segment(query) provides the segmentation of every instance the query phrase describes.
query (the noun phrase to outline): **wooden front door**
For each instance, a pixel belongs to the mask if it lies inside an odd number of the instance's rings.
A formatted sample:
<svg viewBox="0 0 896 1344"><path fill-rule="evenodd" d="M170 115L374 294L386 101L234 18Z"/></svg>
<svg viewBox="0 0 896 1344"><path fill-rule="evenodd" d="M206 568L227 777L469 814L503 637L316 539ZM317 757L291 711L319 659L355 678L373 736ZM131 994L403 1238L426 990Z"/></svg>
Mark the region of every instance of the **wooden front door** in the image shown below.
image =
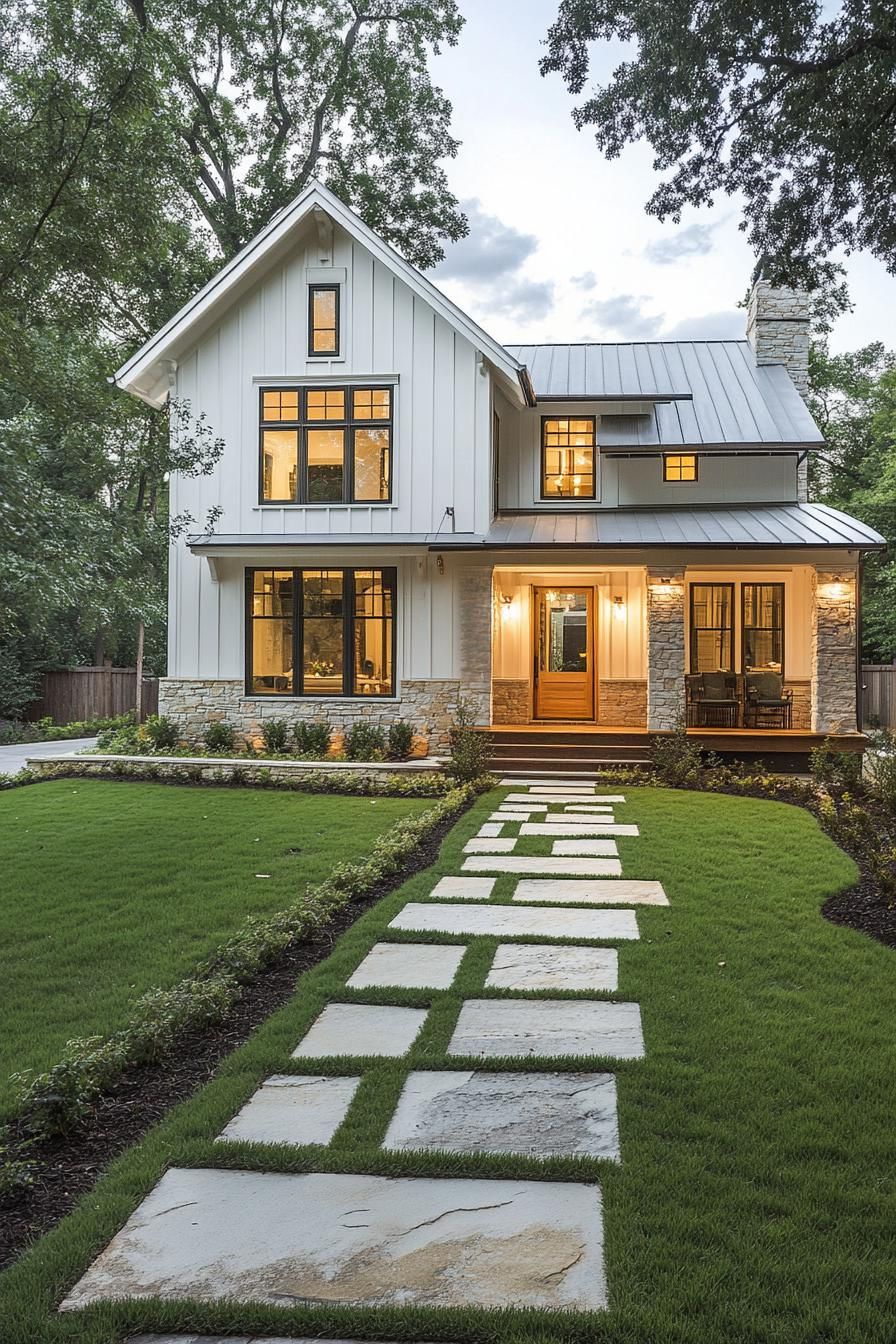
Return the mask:
<svg viewBox="0 0 896 1344"><path fill-rule="evenodd" d="M594 642L594 613L593 588L561 589L536 587L534 591L535 609L534 629L535 719L571 721L593 721L595 717Z"/></svg>

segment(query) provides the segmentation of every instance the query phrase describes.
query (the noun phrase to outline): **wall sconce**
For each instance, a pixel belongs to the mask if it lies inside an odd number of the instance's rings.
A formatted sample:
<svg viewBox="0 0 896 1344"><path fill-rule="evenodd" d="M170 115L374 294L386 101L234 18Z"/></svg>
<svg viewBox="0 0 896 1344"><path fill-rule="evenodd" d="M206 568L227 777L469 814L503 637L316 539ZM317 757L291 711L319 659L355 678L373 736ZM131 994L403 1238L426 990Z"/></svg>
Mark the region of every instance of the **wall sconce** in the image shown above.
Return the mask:
<svg viewBox="0 0 896 1344"><path fill-rule="evenodd" d="M833 575L823 586L826 589L828 596L836 600L843 600L849 597L851 590L849 579L845 579L838 573Z"/></svg>
<svg viewBox="0 0 896 1344"><path fill-rule="evenodd" d="M618 621L625 621L626 611L624 598L617 594L613 599L613 610L614 618Z"/></svg>
<svg viewBox="0 0 896 1344"><path fill-rule="evenodd" d="M436 563L437 571L440 575L444 575L444 560L443 555L439 554L436 559Z"/></svg>
<svg viewBox="0 0 896 1344"><path fill-rule="evenodd" d="M502 593L500 596L500 600L504 606L510 606L513 601L513 594Z"/></svg>

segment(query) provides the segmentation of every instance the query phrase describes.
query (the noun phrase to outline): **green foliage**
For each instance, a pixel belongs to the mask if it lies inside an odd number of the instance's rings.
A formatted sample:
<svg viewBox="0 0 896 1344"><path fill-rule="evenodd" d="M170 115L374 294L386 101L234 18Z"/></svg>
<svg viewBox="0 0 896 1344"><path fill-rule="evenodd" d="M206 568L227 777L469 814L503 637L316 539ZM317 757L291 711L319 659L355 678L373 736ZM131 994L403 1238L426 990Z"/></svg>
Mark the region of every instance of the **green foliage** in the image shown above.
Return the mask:
<svg viewBox="0 0 896 1344"><path fill-rule="evenodd" d="M869 748L865 756L865 774L869 789L891 812L896 818L896 733L888 729L879 729L869 733L870 743Z"/></svg>
<svg viewBox="0 0 896 1344"><path fill-rule="evenodd" d="M156 752L164 753L173 750L179 745L180 735L177 724L165 716L150 715L142 726L142 731Z"/></svg>
<svg viewBox="0 0 896 1344"><path fill-rule="evenodd" d="M828 737L820 746L812 748L810 752L810 774L814 782L830 791L839 790L853 790L861 783L862 767L862 758L859 754L839 752Z"/></svg>
<svg viewBox="0 0 896 1344"><path fill-rule="evenodd" d="M220 721L209 724L204 733L203 738L206 747L209 751L227 754L232 753L235 747L235 734L232 726L224 722Z"/></svg>
<svg viewBox="0 0 896 1344"><path fill-rule="evenodd" d="M325 719L312 722L300 720L294 723L292 731L293 741L297 755L310 759L322 759L326 757L330 746L331 730L330 724Z"/></svg>
<svg viewBox="0 0 896 1344"><path fill-rule="evenodd" d="M490 758L493 744L491 735L476 728L478 706L474 700L463 698L458 700L449 734L451 757L445 768L446 775L460 782L468 782L488 776Z"/></svg>
<svg viewBox="0 0 896 1344"><path fill-rule="evenodd" d="M409 723L402 721L396 721L389 726L386 750L388 760L407 760L410 756L413 743L413 728Z"/></svg>
<svg viewBox="0 0 896 1344"><path fill-rule="evenodd" d="M896 214L879 206L896 194L896 164L892 152L896 41L889 7L841 3L826 8L810 0L742 5L716 0L698 7L686 4L657 6L650 0L561 0L541 72L558 72L571 92L579 96L590 79L592 58L603 67L606 50L624 44L625 60L613 63L610 78L590 89L573 113L577 128L592 128L599 151L614 159L629 144L648 140L658 169L668 173L647 204L647 213L677 220L685 207L709 205L719 191L743 198L747 235L768 279L834 289L834 307L846 302L831 255L837 247L867 250L896 272Z"/></svg>
<svg viewBox="0 0 896 1344"><path fill-rule="evenodd" d="M266 752L272 755L285 754L288 748L289 738L289 726L286 720L282 718L273 718L262 721L262 735Z"/></svg>
<svg viewBox="0 0 896 1344"><path fill-rule="evenodd" d="M113 732L131 725L135 722L133 711L124 715L83 721L76 721L63 725L55 725L51 717L44 717L34 722L12 721L0 725L0 745L46 741L66 740Z"/></svg>
<svg viewBox="0 0 896 1344"><path fill-rule="evenodd" d="M702 766L702 758L700 749L696 742L688 737L684 713L678 716L672 732L653 735L650 739L649 750L651 761L658 780L669 787L682 787L695 782L699 779Z"/></svg>
<svg viewBox="0 0 896 1344"><path fill-rule="evenodd" d="M352 724L345 736L345 753L348 760L355 761L382 761L386 756L386 735L382 726L362 720Z"/></svg>
<svg viewBox="0 0 896 1344"><path fill-rule="evenodd" d="M811 454L810 464L812 497L859 518L879 531L889 541L889 554L867 556L864 563L862 628L864 657L871 662L890 662L896 656L896 507L896 355L877 342L850 353L832 356L822 344L813 347L810 358L810 408L826 439L824 448Z"/></svg>

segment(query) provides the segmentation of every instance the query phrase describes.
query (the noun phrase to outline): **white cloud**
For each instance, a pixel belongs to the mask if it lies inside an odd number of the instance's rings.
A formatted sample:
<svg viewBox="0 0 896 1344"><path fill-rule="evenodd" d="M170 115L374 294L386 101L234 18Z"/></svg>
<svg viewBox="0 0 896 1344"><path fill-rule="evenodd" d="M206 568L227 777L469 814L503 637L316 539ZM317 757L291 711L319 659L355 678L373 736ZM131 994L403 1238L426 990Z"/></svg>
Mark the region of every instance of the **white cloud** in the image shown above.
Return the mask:
<svg viewBox="0 0 896 1344"><path fill-rule="evenodd" d="M505 224L496 216L485 212L477 197L460 202L469 222L469 234L456 243L447 246L445 259L434 270L435 279L448 278L474 283L487 282L516 271L537 250L538 240L534 235L525 233Z"/></svg>
<svg viewBox="0 0 896 1344"><path fill-rule="evenodd" d="M746 313L742 308L718 311L682 319L662 332L662 338L672 340L715 340L744 339L746 329Z"/></svg>
<svg viewBox="0 0 896 1344"><path fill-rule="evenodd" d="M711 225L694 223L664 237L650 241L644 248L644 255L650 261L659 265L673 265L683 258L694 256L704 256L711 252L715 245L714 233L718 225Z"/></svg>
<svg viewBox="0 0 896 1344"><path fill-rule="evenodd" d="M653 301L646 296L637 296L630 294L622 294L610 298L592 300L581 313L582 319L597 322L605 336L613 336L623 340L645 340L656 336L665 320L662 314L651 314L644 311L644 305L651 305Z"/></svg>
<svg viewBox="0 0 896 1344"><path fill-rule="evenodd" d="M594 271L590 270L571 277L571 283L575 286L589 292L597 286L597 277Z"/></svg>
<svg viewBox="0 0 896 1344"><path fill-rule="evenodd" d="M491 296L490 308L493 312L510 316L520 321L526 321L543 318L550 312L554 301L554 287L552 283L521 278L513 284L506 287L497 286Z"/></svg>

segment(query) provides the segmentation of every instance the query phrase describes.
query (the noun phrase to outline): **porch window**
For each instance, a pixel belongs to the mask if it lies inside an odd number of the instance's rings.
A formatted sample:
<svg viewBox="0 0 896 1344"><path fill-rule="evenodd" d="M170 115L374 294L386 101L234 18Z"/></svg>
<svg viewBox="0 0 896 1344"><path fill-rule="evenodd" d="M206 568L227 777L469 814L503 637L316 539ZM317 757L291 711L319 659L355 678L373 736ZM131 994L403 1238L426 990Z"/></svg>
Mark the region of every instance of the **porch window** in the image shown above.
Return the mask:
<svg viewBox="0 0 896 1344"><path fill-rule="evenodd" d="M246 694L321 697L368 695L387 696L394 693L396 571L392 569L329 569L265 570L247 570L246 667Z"/></svg>
<svg viewBox="0 0 896 1344"><path fill-rule="evenodd" d="M696 454L663 454L663 478L666 483L696 482L698 478L698 462Z"/></svg>
<svg viewBox="0 0 896 1344"><path fill-rule="evenodd" d="M335 357L339 355L340 330L339 307L340 294L338 285L311 285L309 289L309 330L308 349L310 355Z"/></svg>
<svg viewBox="0 0 896 1344"><path fill-rule="evenodd" d="M783 675L784 635L784 583L749 583L742 585L742 621L743 669L745 673L757 671L772 671Z"/></svg>
<svg viewBox="0 0 896 1344"><path fill-rule="evenodd" d="M340 504L389 502L391 495L391 466L393 415L393 393L391 387L263 388L260 395L260 503Z"/></svg>
<svg viewBox="0 0 896 1344"><path fill-rule="evenodd" d="M542 417L542 498L595 498L595 484L594 463L596 434L594 417Z"/></svg>
<svg viewBox="0 0 896 1344"><path fill-rule="evenodd" d="M690 589L690 673L722 671L733 672L733 634L734 584L693 583Z"/></svg>

